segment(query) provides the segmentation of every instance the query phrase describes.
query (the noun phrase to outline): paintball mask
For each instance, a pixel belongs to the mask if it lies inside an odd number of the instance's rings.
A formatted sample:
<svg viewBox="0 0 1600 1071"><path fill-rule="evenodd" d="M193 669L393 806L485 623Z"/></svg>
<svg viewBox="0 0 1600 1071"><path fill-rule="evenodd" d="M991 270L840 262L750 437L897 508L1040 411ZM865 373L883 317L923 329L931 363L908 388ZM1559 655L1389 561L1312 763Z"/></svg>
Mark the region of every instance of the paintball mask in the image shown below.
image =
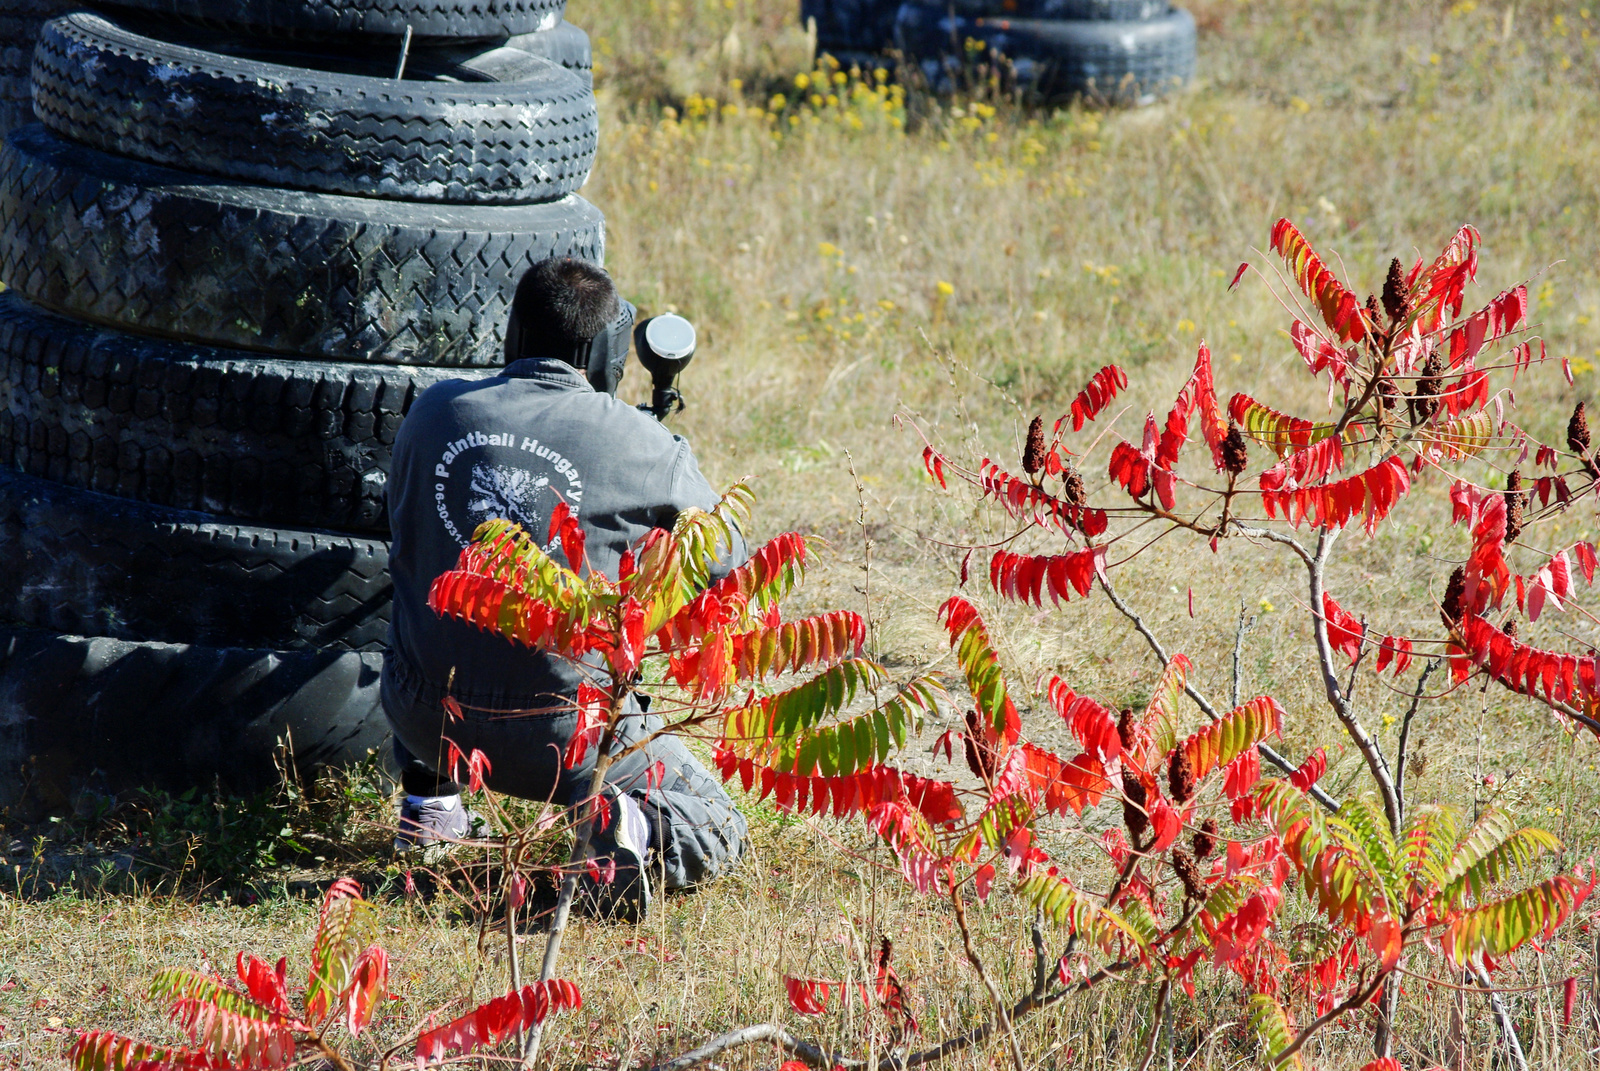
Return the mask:
<svg viewBox="0 0 1600 1071"><path fill-rule="evenodd" d="M636 316L636 307L624 299L620 301L619 315L606 329L588 343L586 355L579 366L585 369L586 378L596 391L609 394L614 397L624 373L629 350L630 336Z"/></svg>
<svg viewBox="0 0 1600 1071"><path fill-rule="evenodd" d="M696 349L696 335L693 325L686 319L671 312L652 317L638 324L633 331L633 342L641 363L651 376L653 387L651 403L638 407L661 420L684 408L684 402L676 386L677 378L690 363Z"/></svg>

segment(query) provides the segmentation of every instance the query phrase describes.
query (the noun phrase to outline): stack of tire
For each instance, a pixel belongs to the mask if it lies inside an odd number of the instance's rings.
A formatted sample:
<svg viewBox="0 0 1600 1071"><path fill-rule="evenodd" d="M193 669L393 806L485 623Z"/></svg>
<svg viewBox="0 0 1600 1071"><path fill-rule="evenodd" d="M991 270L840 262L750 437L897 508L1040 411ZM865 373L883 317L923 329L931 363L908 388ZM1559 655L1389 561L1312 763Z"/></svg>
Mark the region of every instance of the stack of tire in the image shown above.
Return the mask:
<svg viewBox="0 0 1600 1071"><path fill-rule="evenodd" d="M1033 102L1058 102L1082 95L1115 103L1146 103L1193 80L1197 35L1192 15L1164 0L907 0L802 0L802 20L816 20L818 48L849 64L885 63L878 55L892 48L900 60L917 69L930 89L942 94L977 88L988 73L1004 70L1007 86Z"/></svg>
<svg viewBox="0 0 1600 1071"><path fill-rule="evenodd" d="M490 375L502 361L504 317L521 271L553 253L603 261L603 216L576 194L593 162L598 131L585 34L562 21L563 0L126 0L86 9L38 0L0 0L0 283L0 494L0 804L58 804L73 790L214 784L245 792L271 785L285 743L299 772L362 756L385 739L377 683L390 603L384 494L390 447L411 400L439 379Z"/></svg>
<svg viewBox="0 0 1600 1071"><path fill-rule="evenodd" d="M801 0L801 23L815 28L817 53L831 55L845 67L855 66L867 70L877 67L893 68L895 62L884 53L893 46L896 14L900 0Z"/></svg>
<svg viewBox="0 0 1600 1071"><path fill-rule="evenodd" d="M942 93L969 87L974 63L1003 64L1009 85L1033 102L1063 101L1080 95L1113 103L1148 103L1187 84L1194 77L1197 29L1190 13L1161 0L911 0L897 8L894 32L896 45L905 59L918 65L930 86Z"/></svg>

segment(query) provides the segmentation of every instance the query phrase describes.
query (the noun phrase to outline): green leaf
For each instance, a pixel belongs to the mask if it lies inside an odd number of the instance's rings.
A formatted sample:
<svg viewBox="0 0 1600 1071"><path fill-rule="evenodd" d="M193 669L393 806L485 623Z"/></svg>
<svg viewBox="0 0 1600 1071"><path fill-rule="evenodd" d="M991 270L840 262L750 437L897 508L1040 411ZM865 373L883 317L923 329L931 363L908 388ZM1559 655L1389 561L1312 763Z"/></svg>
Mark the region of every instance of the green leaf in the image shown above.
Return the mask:
<svg viewBox="0 0 1600 1071"><path fill-rule="evenodd" d="M1017 829L1031 826L1036 816L1034 809L1024 793L1019 792L990 801L979 817L977 828L982 841L990 850L998 850L1006 839Z"/></svg>
<svg viewBox="0 0 1600 1071"><path fill-rule="evenodd" d="M681 571L691 589L698 591L709 585L711 571L737 539L736 533L747 526L754 494L746 484L736 482L710 511L691 508L680 511L671 533L682 549Z"/></svg>
<svg viewBox="0 0 1600 1071"><path fill-rule="evenodd" d="M1469 893L1476 900L1482 900L1487 892L1519 872L1526 870L1544 854L1559 851L1561 847L1559 839L1545 830L1534 828L1522 828L1510 833L1499 843L1486 851L1443 889L1436 902L1438 911L1445 912L1459 909L1462 898Z"/></svg>
<svg viewBox="0 0 1600 1071"><path fill-rule="evenodd" d="M1109 954L1113 954L1124 939L1138 945L1140 938L1139 933L1115 912L1099 907L1093 897L1081 893L1065 878L1040 869L1016 885L1016 894L1031 908L1038 911L1048 920L1087 941Z"/></svg>
<svg viewBox="0 0 1600 1071"><path fill-rule="evenodd" d="M1431 896L1448 884L1447 873L1449 861L1460 833L1459 816L1453 809L1437 805L1425 805L1412 808L1401 842L1398 862L1413 881L1424 890L1423 895Z"/></svg>
<svg viewBox="0 0 1600 1071"><path fill-rule="evenodd" d="M1390 834L1386 816L1380 805L1372 795L1348 797L1341 806L1337 816L1329 821L1329 828L1341 834L1341 839L1365 861L1370 872L1381 880L1388 899L1402 898L1405 892L1399 885L1400 872L1397 866L1398 849Z"/></svg>
<svg viewBox="0 0 1600 1071"><path fill-rule="evenodd" d="M1252 1024L1266 1052L1269 1066L1281 1066L1277 1056L1291 1045L1296 1033L1285 1010L1274 997L1264 993L1254 993L1250 998ZM1298 1052L1289 1061L1287 1065L1297 1068L1302 1066Z"/></svg>
<svg viewBox="0 0 1600 1071"><path fill-rule="evenodd" d="M730 712L725 719L722 745L737 754L774 769L804 775L845 776L884 761L892 750L902 745L909 729L921 734L924 711L933 708L944 691L930 678L918 678L902 686L887 701L856 716L829 724L819 724L856 700L866 688L881 687L887 676L881 667L864 659L839 664L804 684Z"/></svg>
<svg viewBox="0 0 1600 1071"><path fill-rule="evenodd" d="M1004 738L1014 739L1016 712L1007 692L1002 669L987 628L974 607L963 598L957 596L947 600L939 614L945 621L971 696L988 725Z"/></svg>
<svg viewBox="0 0 1600 1071"><path fill-rule="evenodd" d="M1572 909L1586 897L1592 885L1580 886L1566 876L1557 876L1528 889L1468 911L1451 922L1443 937L1443 951L1459 965L1478 955L1501 956L1512 952L1534 938L1550 938Z"/></svg>
<svg viewBox="0 0 1600 1071"><path fill-rule="evenodd" d="M265 1068L284 1067L292 1060L295 1049L294 1027L298 1025L223 984L220 980L182 968L165 968L152 978L149 992L152 999L172 1002L172 1015L198 1048L236 1066Z"/></svg>

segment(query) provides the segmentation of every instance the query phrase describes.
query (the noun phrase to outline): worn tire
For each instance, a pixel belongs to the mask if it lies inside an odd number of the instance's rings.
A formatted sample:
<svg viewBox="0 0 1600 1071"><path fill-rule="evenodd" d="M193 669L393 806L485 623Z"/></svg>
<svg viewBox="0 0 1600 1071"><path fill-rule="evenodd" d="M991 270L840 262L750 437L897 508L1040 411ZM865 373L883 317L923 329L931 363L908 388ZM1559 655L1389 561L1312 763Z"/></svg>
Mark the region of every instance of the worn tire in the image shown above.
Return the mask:
<svg viewBox="0 0 1600 1071"><path fill-rule="evenodd" d="M950 18L945 9L930 3L905 3L897 14L896 32L901 52L917 61L933 89L944 91L960 87L965 57L953 54L950 41L978 40L1010 62L1019 88L1035 99L1052 100L1087 94L1114 101L1145 102L1188 83L1194 77L1196 33L1193 17L1185 10L1174 8L1163 17L1141 21L1106 21L968 17Z"/></svg>
<svg viewBox="0 0 1600 1071"><path fill-rule="evenodd" d="M0 138L16 127L34 121L30 84L30 65L34 45L43 23L71 7L65 0L0 0Z"/></svg>
<svg viewBox="0 0 1600 1071"><path fill-rule="evenodd" d="M393 438L409 405L422 390L444 379L485 375L494 371L279 360L237 350L221 350L153 339L69 320L35 309L14 293L0 294L0 466L81 488L188 510L200 510L264 524L387 533L384 496Z"/></svg>
<svg viewBox="0 0 1600 1071"><path fill-rule="evenodd" d="M506 41L506 46L519 49L557 64L579 76L587 86L592 87L592 46L586 31L564 20L551 29L535 33L515 36Z"/></svg>
<svg viewBox="0 0 1600 1071"><path fill-rule="evenodd" d="M414 75L443 70L458 78L480 76L483 82L395 81L391 64L382 76L343 73L232 56L224 43L209 51L154 39L88 12L75 12L45 24L33 57L34 111L46 127L70 141L146 162L265 185L338 194L457 204L525 204L559 198L582 186L594 161L598 129L594 95L579 76L522 49L501 48L436 67L420 59L406 68Z"/></svg>
<svg viewBox="0 0 1600 1071"><path fill-rule="evenodd" d="M225 182L122 159L65 142L36 124L11 132L0 149L0 279L38 304L67 315L168 337L308 358L374 363L491 366L502 364L504 323L516 284L528 266L553 254L604 262L604 225L599 211L575 195L533 206L443 206L281 190Z"/></svg>
<svg viewBox="0 0 1600 1071"><path fill-rule="evenodd" d="M330 532L246 527L203 513L182 511L80 490L19 473L0 473L0 620L85 635L167 642L299 649L380 650L386 638L392 590L386 542Z"/></svg>
<svg viewBox="0 0 1600 1071"><path fill-rule="evenodd" d="M800 21L802 26L815 19L818 53L825 52L841 59L844 53L874 54L893 45L897 0L801 0Z"/></svg>
<svg viewBox="0 0 1600 1071"><path fill-rule="evenodd" d="M1005 18L1052 19L1100 21L1149 21L1167 16L1172 10L1171 0L950 0L957 15ZM942 8L948 13L949 6L941 3Z"/></svg>
<svg viewBox="0 0 1600 1071"><path fill-rule="evenodd" d="M60 809L80 787L112 792L154 787L176 792L217 783L234 792L251 793L272 788L280 779L273 758L280 742L290 745L296 771L306 777L325 767L356 762L384 743L388 731L378 695L382 655L370 653L222 648L92 638L14 627L0 628L0 805Z"/></svg>
<svg viewBox="0 0 1600 1071"><path fill-rule="evenodd" d="M352 35L402 38L409 26L416 38L495 39L552 28L562 17L566 0L107 0L117 6L208 26L245 28L268 36L299 38L332 38Z"/></svg>

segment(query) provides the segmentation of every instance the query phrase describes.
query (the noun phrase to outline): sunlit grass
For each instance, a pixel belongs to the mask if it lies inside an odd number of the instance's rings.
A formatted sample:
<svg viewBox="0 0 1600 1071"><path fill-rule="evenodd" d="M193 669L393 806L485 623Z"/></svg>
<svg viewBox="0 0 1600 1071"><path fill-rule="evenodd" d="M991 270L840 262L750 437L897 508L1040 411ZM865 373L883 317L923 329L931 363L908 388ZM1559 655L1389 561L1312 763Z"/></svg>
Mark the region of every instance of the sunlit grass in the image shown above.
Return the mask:
<svg viewBox="0 0 1600 1071"><path fill-rule="evenodd" d="M1484 235L1481 299L1530 276L1539 332L1553 356L1571 358L1580 398L1594 402L1600 357L1596 12L1575 4L1208 0L1193 5L1201 28L1198 85L1152 108L1018 111L997 88L960 101L931 101L879 74L813 63L791 5L770 0L577 0L569 14L594 37L603 120L600 158L584 194L607 213L609 269L645 313L672 308L696 320L704 343L683 384L690 408L674 420L716 482L754 474L763 525L819 532L833 540L829 568L808 586L812 602L871 609L877 654L892 664L922 664L940 654L931 610L955 588L960 554L928 540L979 541L1000 529L966 497L931 490L905 413L959 456L1015 459L1028 418L1058 416L1095 368L1118 362L1133 380L1119 432L1172 399L1203 337L1216 353L1220 391L1241 390L1308 417L1327 407L1283 334L1291 318L1259 279L1226 289L1241 260L1272 270L1261 254L1273 219L1289 215L1361 293L1377 289L1390 257L1429 255L1463 222ZM782 973L846 974L881 932L893 936L929 1038L986 1014L981 988L960 962L947 919L804 823L755 805L758 860L731 882L673 901L641 931L582 926L564 961L591 1005L558 1031L557 1062L604 1067L680 1050L722 1028L783 1015ZM24 901L1 898L0 989L0 1065L49 1066L65 1028L157 1024L129 998L156 963L226 963L234 948L303 950L309 908L294 899L245 908L190 896L74 894ZM1304 579L1281 555L1240 544L1208 549L1162 542L1117 581L1171 648L1190 652L1205 691L1225 695L1239 609L1257 621L1243 643L1243 694L1271 692L1289 709L1285 751L1329 747L1333 792L1360 791L1360 765L1321 705L1306 636ZM1410 791L1472 810L1494 800L1565 839L1569 866L1600 845L1595 742L1568 736L1535 707L1473 692L1438 705L1418 727ZM1370 539L1352 532L1331 585L1345 603L1369 606L1383 631L1436 629L1434 598L1465 543L1435 485ZM1147 691L1155 665L1131 627L1099 600L1044 613L989 606L1004 654L1023 687L1048 669L1111 701ZM385 920L412 1011L460 993L480 968L475 931L433 908L396 902ZM1138 987L1109 987L1091 1001L1028 1027L1027 1047L1041 1067L1124 1067L1143 1030ZM1174 1030L1193 1067L1234 1067L1253 1057L1236 990L1216 985L1182 1006ZM1508 997L1536 1066L1560 1066L1562 1034L1558 989ZM1517 385L1523 426L1558 443L1570 400L1550 369ZM1502 973L1511 986L1589 976L1593 957L1577 935ZM1402 1036L1434 1053L1455 997L1408 987ZM1020 969L1028 938L1002 904L978 917L1002 970ZM1356 696L1362 715L1391 749L1403 697L1366 678ZM1362 1025L1332 1031L1323 1065L1358 1067ZM1481 1000L1466 1006L1471 1038L1486 1059L1493 1041ZM835 1017L803 1028L813 1037L857 1036ZM1562 536L1594 537L1587 509L1564 521ZM770 1051L731 1055L727 1066L771 1067ZM983 1051L955 1065L987 1066Z"/></svg>

